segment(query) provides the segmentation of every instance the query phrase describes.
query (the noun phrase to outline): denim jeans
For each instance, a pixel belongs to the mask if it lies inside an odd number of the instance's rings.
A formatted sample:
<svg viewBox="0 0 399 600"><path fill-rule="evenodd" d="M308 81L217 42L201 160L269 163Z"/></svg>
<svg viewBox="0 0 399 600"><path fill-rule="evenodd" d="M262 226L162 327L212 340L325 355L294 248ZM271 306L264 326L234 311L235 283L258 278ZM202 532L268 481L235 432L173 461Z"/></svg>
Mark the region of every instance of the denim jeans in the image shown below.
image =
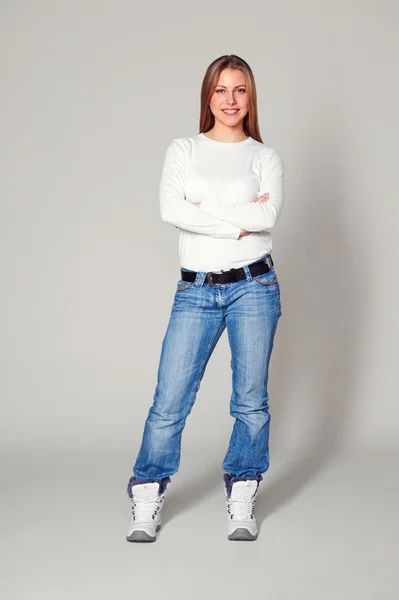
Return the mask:
<svg viewBox="0 0 399 600"><path fill-rule="evenodd" d="M279 284L274 265L267 273L252 278L248 265L244 265L246 279L226 284L208 285L205 272L198 272L194 282L178 281L169 321L162 345L155 395L146 420L140 449L133 470L135 480L161 480L175 474L179 468L182 432L197 395L208 361L221 335L226 327L231 352L232 392L230 399L230 413L235 419L227 451L222 464L223 469L234 478L259 478L269 467L269 429L270 421L268 388L268 370L278 320L282 314L281 309ZM257 260L263 260L267 255Z"/></svg>

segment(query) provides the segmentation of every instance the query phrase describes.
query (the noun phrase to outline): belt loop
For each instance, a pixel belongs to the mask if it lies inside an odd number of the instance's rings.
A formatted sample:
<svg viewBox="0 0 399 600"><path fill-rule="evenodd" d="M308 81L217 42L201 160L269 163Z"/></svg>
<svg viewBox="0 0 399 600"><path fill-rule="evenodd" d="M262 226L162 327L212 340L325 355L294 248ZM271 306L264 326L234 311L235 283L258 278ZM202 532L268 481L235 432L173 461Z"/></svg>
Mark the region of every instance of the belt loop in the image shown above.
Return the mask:
<svg viewBox="0 0 399 600"><path fill-rule="evenodd" d="M206 272L200 271L198 271L193 285L197 287L202 287L204 283L204 281L206 277Z"/></svg>
<svg viewBox="0 0 399 600"><path fill-rule="evenodd" d="M243 268L246 275L246 279L247 281L251 281L253 278L248 266L247 265L243 265L242 269Z"/></svg>

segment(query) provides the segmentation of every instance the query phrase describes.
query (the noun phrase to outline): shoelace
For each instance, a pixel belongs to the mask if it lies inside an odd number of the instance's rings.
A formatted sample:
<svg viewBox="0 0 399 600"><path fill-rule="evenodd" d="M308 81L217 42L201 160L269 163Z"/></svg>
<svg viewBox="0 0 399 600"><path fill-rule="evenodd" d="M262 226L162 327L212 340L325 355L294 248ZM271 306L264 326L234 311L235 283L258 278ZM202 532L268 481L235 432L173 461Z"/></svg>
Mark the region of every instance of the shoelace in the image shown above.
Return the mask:
<svg viewBox="0 0 399 600"><path fill-rule="evenodd" d="M145 521L150 518L154 520L156 515L160 509L163 501L163 497L158 497L154 499L152 498L135 498L131 499L132 511L132 515L134 522L136 519L139 520Z"/></svg>
<svg viewBox="0 0 399 600"><path fill-rule="evenodd" d="M230 519L232 519L236 516L237 518L245 520L249 518L250 519L254 519L254 513L256 500L256 496L253 499L245 500L246 499L240 500L227 499L227 510L230 515Z"/></svg>

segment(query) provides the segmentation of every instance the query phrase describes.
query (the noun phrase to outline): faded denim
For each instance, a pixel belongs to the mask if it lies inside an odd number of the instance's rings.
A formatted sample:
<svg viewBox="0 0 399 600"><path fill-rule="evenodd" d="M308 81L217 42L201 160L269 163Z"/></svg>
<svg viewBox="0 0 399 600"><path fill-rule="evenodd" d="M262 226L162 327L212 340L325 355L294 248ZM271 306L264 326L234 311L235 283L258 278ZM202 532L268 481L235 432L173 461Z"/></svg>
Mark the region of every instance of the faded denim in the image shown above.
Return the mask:
<svg viewBox="0 0 399 600"><path fill-rule="evenodd" d="M245 269L246 279L236 282L211 286L205 280L206 272L198 272L194 282L178 281L169 321L162 344L157 383L153 400L145 424L141 445L133 470L134 477L130 480L162 480L178 472L180 460L182 432L195 400L208 361L221 335L226 327L231 352L232 390L230 401L230 413L235 419L227 451L222 464L223 469L234 478L260 478L269 466L269 429L270 425L269 398L267 389L269 365L277 325L281 314L280 289L274 264L268 273L253 278L246 264Z"/></svg>

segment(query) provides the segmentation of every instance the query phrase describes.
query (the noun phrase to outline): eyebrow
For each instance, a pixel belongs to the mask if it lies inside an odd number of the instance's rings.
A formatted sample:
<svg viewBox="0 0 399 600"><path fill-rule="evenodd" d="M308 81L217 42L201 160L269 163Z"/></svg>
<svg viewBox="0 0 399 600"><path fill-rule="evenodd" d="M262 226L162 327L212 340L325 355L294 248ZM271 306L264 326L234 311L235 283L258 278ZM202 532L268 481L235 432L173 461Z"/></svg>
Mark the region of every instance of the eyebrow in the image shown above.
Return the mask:
<svg viewBox="0 0 399 600"><path fill-rule="evenodd" d="M215 88L216 87L222 87L226 89L226 86L220 85L221 84L216 84ZM246 87L246 85L244 84L239 85L235 86L235 88L242 87Z"/></svg>

